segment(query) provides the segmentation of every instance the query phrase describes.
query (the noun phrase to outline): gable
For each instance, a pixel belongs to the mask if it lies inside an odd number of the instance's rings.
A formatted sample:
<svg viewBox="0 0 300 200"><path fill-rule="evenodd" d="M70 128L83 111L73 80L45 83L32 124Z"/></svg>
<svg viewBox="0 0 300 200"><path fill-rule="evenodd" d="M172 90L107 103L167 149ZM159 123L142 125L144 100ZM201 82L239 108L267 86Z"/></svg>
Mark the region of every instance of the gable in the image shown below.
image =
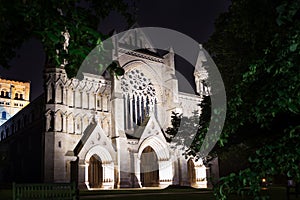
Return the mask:
<svg viewBox="0 0 300 200"><path fill-rule="evenodd" d="M116 155L115 149L114 149L110 140L105 134L103 130L98 123L94 122L92 122L86 129L81 139L76 146L73 151L74 155L79 157L80 159L84 159L86 155L90 149L96 146L100 146L106 149L110 154L113 159L115 158L115 153Z"/></svg>
<svg viewBox="0 0 300 200"><path fill-rule="evenodd" d="M157 51L155 50L153 45L150 39L145 34L141 29L139 29L138 25L134 24L136 25L133 26L120 37L118 41L119 45L124 47L128 46L132 48L133 46L134 48L135 49L146 49L152 52L157 53Z"/></svg>
<svg viewBox="0 0 300 200"><path fill-rule="evenodd" d="M141 134L141 136L139 142L139 146L145 140L150 137L156 136L155 137L160 140L164 143L166 143L166 140L164 135L155 117L154 118L154 114L152 114Z"/></svg>

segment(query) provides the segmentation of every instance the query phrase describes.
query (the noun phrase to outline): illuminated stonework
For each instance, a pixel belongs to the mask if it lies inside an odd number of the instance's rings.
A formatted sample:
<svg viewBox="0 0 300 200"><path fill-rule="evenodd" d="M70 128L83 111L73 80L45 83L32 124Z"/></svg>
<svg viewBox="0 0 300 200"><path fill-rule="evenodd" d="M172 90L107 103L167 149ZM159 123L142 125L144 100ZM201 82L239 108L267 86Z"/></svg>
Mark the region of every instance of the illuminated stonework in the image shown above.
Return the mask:
<svg viewBox="0 0 300 200"><path fill-rule="evenodd" d="M137 125L141 125L142 122L153 113L156 114L156 109L157 109L155 104L157 103L155 89L149 78L147 78L141 70L136 69L132 69L124 74L121 80L121 86L123 93L124 101L127 106L125 109L125 130L133 129Z"/></svg>
<svg viewBox="0 0 300 200"><path fill-rule="evenodd" d="M134 70L128 71L123 77L122 79L121 86L124 93L131 93L135 95L144 96L154 97L155 95L155 90L152 83L151 82L143 73L136 69Z"/></svg>
<svg viewBox="0 0 300 200"><path fill-rule="evenodd" d="M164 131L171 126L171 118L172 112L179 112L188 117L195 111L202 113L198 105L202 102L203 86L197 85L197 91L200 95L190 94L178 91L178 80L175 74L174 53L171 49L166 55L161 56L151 47L151 43L143 33L129 32L118 40L118 54L122 54L117 60L126 73L121 77L109 77L86 73L82 73L82 79L68 78L64 68L60 66L56 68L47 66L44 71L45 92L13 118L0 128L1 138L1 143L15 150L15 154L6 157L19 157L18 162L8 163L13 168L3 172L4 168L0 168L0 174L19 172L12 175L16 180L22 180L26 182L63 182L78 181L79 189L90 189L139 188L152 187L163 188L172 184L207 188L209 175L203 162L192 157L186 160L181 149L172 149ZM29 88L24 90L18 86L12 89L8 83L5 91L24 91L23 98L28 101ZM196 83L200 84L203 79L203 73L196 67L195 73ZM125 48L131 45L137 49L148 48L144 51L135 51ZM21 101L8 98L11 101ZM15 141L9 142L10 137ZM14 133L17 137L11 137Z"/></svg>
<svg viewBox="0 0 300 200"><path fill-rule="evenodd" d="M10 80L8 80L0 78L0 118L0 126L12 117L22 109L28 104L29 104L30 82L25 82Z"/></svg>

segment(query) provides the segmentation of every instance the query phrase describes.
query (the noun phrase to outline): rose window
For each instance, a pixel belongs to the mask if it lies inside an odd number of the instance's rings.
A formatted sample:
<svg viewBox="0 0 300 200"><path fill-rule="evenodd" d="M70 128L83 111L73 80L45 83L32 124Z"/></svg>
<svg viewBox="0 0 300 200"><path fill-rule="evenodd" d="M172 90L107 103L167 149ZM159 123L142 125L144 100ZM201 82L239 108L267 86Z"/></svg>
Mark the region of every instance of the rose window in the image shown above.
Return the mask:
<svg viewBox="0 0 300 200"><path fill-rule="evenodd" d="M140 70L135 69L126 73L123 77L121 81L121 87L123 91L124 92L129 93L127 92L132 93L136 95L141 95L154 97L155 95L155 90L151 82L150 81Z"/></svg>

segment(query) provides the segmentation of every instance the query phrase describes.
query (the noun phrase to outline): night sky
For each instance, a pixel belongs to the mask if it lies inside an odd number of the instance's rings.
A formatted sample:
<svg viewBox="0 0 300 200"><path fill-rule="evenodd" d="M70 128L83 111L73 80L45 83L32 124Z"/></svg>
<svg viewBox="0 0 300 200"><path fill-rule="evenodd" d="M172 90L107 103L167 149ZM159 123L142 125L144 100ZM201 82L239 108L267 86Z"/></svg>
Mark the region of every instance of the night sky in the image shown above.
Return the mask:
<svg viewBox="0 0 300 200"><path fill-rule="evenodd" d="M219 14L227 10L230 4L230 0L193 0L187 1L179 0L175 1L149 0L141 0L137 5L138 9L136 14L137 18L137 23L142 27L150 26L153 27L160 27L172 29L178 31L191 37L199 43L203 43L207 41L209 37L213 32L214 28L214 21ZM0 76L3 78L18 80L31 81L31 101L41 94L43 91L43 70L45 58L42 48L42 45L36 40L32 39L24 43L24 44L18 51L18 57L11 61L12 68L8 70L1 67L0 70ZM100 28L102 32L107 33L114 29L118 32L126 30L126 25L124 19L114 12L101 24Z"/></svg>

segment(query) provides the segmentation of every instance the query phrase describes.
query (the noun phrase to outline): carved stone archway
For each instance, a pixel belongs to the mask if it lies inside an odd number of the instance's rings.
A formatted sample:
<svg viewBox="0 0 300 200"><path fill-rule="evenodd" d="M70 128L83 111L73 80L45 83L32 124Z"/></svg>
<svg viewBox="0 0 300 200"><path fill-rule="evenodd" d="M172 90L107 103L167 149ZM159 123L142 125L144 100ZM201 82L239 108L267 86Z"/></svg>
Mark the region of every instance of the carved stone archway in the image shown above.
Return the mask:
<svg viewBox="0 0 300 200"><path fill-rule="evenodd" d="M88 188L89 189L94 188L98 188L113 189L114 187L114 164L112 158L112 157L108 151L104 148L99 145L95 145L97 146L92 147L87 153L85 157L85 183Z"/></svg>
<svg viewBox="0 0 300 200"><path fill-rule="evenodd" d="M96 155L93 155L89 160L88 172L88 176L89 186L91 188L101 188L103 183L103 171L102 162L100 158Z"/></svg>
<svg viewBox="0 0 300 200"><path fill-rule="evenodd" d="M151 169L155 171L157 168L158 170L159 183L157 186L161 188L164 188L171 184L172 182L173 175L172 162L170 159L170 153L168 148L165 142L160 138L156 136L151 136L145 139L144 139L139 148L138 155L138 162L137 164L140 168L143 161L143 154L150 154L149 157L151 157L151 154L155 154L156 158L157 158L157 162L154 162L153 162L155 165L151 165ZM140 178L141 187L143 187L143 185L141 180ZM143 169L139 169L139 172L142 172ZM154 157L150 159L154 160ZM159 165L157 166L156 167L156 163ZM148 149L151 148L152 150ZM147 152L149 153L144 153Z"/></svg>
<svg viewBox="0 0 300 200"><path fill-rule="evenodd" d="M141 155L141 161L140 166L141 174L140 172L141 183L142 187L158 187L159 185L159 170L158 159L156 154L154 150L149 146L143 150L143 151Z"/></svg>

